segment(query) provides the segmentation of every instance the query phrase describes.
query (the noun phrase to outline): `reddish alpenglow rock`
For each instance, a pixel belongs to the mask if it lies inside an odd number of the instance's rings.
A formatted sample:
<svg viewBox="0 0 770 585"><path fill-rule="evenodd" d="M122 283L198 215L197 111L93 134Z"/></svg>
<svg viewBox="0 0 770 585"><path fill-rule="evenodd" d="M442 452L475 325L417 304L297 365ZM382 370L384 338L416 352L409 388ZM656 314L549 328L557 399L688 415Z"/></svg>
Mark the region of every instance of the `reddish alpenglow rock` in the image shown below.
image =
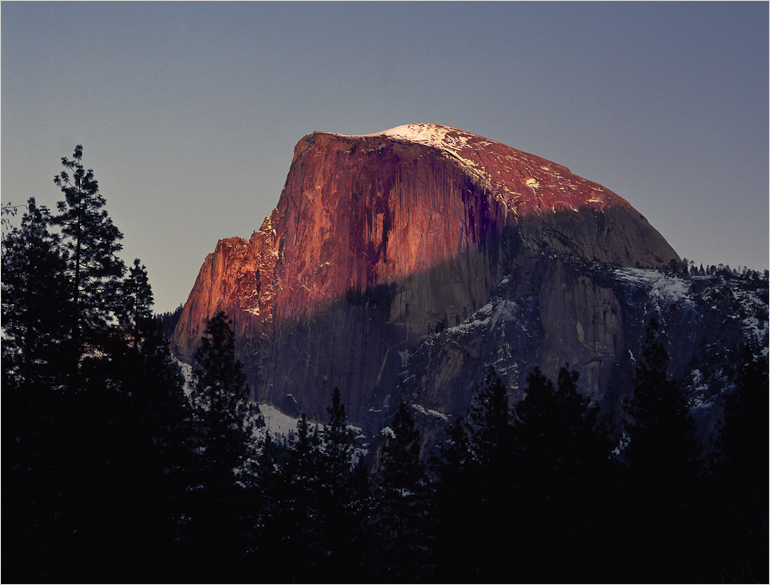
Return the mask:
<svg viewBox="0 0 770 585"><path fill-rule="evenodd" d="M655 267L679 258L659 233L622 198L602 186L572 174L567 167L455 128L429 124L408 124L374 135L354 136L315 132L299 141L276 209L248 241L238 238L223 239L205 260L174 334L172 347L184 359L190 359L208 317L223 308L233 320L240 357L247 367L257 399L280 404L281 395L292 393L310 413L320 410L302 403L303 387L338 385L350 400L353 383L379 387L392 383L410 351L442 322L456 323L484 304L503 276L525 266L536 272L533 258L548 257L618 266ZM381 308L378 334L368 330L375 325L360 324L361 336L379 349L345 350L335 346L337 331L297 332L318 322L319 315L343 328L348 327L341 305ZM305 353L286 358L288 330L293 332L291 351ZM320 363L332 347L332 367ZM342 371L355 372L347 382Z"/></svg>

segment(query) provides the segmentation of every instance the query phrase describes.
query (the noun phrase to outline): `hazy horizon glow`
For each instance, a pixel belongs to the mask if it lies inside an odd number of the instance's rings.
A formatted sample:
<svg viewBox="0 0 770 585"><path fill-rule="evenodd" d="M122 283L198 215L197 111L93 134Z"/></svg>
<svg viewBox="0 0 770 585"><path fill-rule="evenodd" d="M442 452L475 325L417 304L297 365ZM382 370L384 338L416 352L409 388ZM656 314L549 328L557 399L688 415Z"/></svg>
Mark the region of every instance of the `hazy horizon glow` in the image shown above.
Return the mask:
<svg viewBox="0 0 770 585"><path fill-rule="evenodd" d="M136 256L147 266L159 313L185 302L204 259L222 237L250 237L277 204L297 141L315 130L354 135L377 133L413 122L447 124L555 162L619 194L645 216L681 256L702 263L768 269L768 3L758 2L609 3L446 3L4 2L0 5L2 93L2 200L20 204L32 196L52 210L62 195L51 180L76 144L84 144L84 164L95 172L113 221L125 235L123 257L129 265Z"/></svg>

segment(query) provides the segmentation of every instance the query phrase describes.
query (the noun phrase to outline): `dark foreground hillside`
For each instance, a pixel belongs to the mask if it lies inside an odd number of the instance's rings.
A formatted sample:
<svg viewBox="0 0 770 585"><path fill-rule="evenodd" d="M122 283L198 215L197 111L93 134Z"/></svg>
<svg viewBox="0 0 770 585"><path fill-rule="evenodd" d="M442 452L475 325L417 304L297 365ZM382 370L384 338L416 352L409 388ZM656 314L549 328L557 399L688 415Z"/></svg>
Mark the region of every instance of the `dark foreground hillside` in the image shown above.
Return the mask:
<svg viewBox="0 0 770 585"><path fill-rule="evenodd" d="M420 452L421 438L410 407L402 402L367 456L357 448L337 391L333 392L324 425L310 424L303 415L289 437L273 437L247 402L240 366L232 357L232 336L223 315L212 321L193 389L187 398L164 345L142 345L136 353L93 366L90 383L73 392L64 385L43 388L20 384L5 372L3 430L3 582L711 582L723 579L740 581L767 580L767 360L744 356L738 384L726 398L715 449L704 459L680 388L665 376L666 354L655 340L654 324L635 378L635 392L622 450L610 437L606 422L576 389L577 374L564 368L554 382L537 370L529 374L525 399L510 406L505 387L492 369L479 387L470 411L446 424L447 439L429 454ZM117 369L115 361L143 360L148 370ZM365 465L377 455L373 472Z"/></svg>
<svg viewBox="0 0 770 585"><path fill-rule="evenodd" d="M83 168L80 146L55 181L65 197L55 214L29 199L19 227L7 230L2 241L2 582L703 582L768 580L768 412L767 273L671 266L671 275L659 273L651 287L686 281L690 302L646 313L635 358L620 363L620 410L601 408L581 391L581 375L566 364L550 377L522 362L523 382L512 388L492 364L478 378L468 407L440 417L408 398L420 385L404 386L381 414L377 435L361 438L336 387L329 393L323 418L313 422L301 413L291 433L273 434L250 395L229 316L219 311L206 322L187 382L170 353L162 321L151 315L152 293L145 268L138 259L127 268L118 257L122 235L102 209L105 203L92 172ZM670 316L721 315L699 351L702 361L682 363L677 353L683 321ZM434 335L463 335L463 323L435 331ZM652 272L623 269L626 278L649 278ZM721 306L716 313L699 313L701 306Z"/></svg>

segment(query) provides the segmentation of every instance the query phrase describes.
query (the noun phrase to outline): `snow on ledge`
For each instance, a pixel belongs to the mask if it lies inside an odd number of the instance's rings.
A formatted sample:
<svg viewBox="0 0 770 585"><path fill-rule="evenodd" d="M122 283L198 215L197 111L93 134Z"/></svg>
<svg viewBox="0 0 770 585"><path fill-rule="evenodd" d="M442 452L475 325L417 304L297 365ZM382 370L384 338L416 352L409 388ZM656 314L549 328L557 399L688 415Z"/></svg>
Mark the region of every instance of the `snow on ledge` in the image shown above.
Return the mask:
<svg viewBox="0 0 770 585"><path fill-rule="evenodd" d="M432 147L448 152L454 156L459 158L465 162L470 163L467 159L458 156L469 140L473 138L480 138L475 135L460 129L449 126L426 123L412 123L401 125L378 133L359 135L333 134L337 136L355 138L375 137L384 136L399 139ZM453 136L449 136L451 132Z"/></svg>
<svg viewBox="0 0 770 585"><path fill-rule="evenodd" d="M679 301L692 302L690 296L690 283L677 276L671 276L658 269L623 268L614 270L617 280L649 289L648 295L654 299L661 299L668 302Z"/></svg>
<svg viewBox="0 0 770 585"><path fill-rule="evenodd" d="M448 126L426 123L410 123L372 134L352 135L334 134L338 136L353 137L370 137L385 136L404 139L410 141L429 145L439 147L443 145L446 134L450 132L457 132L463 134L467 134L466 132L459 129Z"/></svg>

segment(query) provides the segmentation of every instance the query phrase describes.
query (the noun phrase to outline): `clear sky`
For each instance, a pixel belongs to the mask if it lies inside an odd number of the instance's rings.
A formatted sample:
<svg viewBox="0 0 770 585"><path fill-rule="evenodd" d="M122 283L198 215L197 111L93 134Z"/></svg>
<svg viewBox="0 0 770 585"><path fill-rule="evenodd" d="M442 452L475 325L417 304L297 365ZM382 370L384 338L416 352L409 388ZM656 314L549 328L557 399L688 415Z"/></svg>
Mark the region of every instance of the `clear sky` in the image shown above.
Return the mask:
<svg viewBox="0 0 770 585"><path fill-rule="evenodd" d="M5 2L0 3L1 34L2 200L23 203L31 196L53 209L62 196L51 180L78 143L84 145L84 164L95 171L112 220L125 235L123 257L129 264L138 256L147 267L158 311L169 311L186 301L202 262L221 237L250 237L277 203L297 141L315 130L351 134L373 133L413 121L454 126L551 160L618 193L640 211L680 254L699 263L768 268L768 2L603 3L235 3Z"/></svg>

